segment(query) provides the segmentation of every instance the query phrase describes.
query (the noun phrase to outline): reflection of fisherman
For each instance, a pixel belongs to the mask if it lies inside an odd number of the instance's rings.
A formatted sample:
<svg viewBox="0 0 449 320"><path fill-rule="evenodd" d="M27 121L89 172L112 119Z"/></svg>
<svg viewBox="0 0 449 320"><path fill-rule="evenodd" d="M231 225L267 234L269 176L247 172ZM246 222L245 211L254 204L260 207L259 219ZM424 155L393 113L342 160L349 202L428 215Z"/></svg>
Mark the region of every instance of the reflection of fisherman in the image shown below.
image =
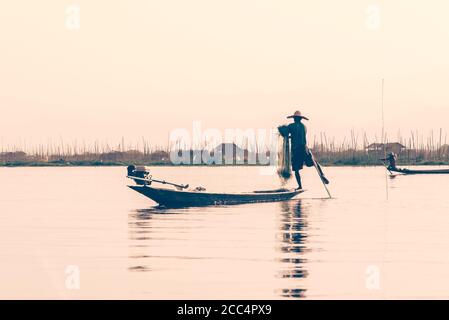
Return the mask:
<svg viewBox="0 0 449 320"><path fill-rule="evenodd" d="M385 159L380 159L383 161L388 161L389 163L388 168L386 169L391 170L397 170L396 164L397 160L397 155L395 153L391 152L392 153L389 153Z"/></svg>
<svg viewBox="0 0 449 320"><path fill-rule="evenodd" d="M307 141L306 137L307 133L307 127L302 123L302 119L309 120L309 119L303 116L300 111L296 111L293 115L287 118L293 118L294 122L288 125L289 136L291 140L292 170L294 171L296 180L298 184L298 189L302 189L301 177L299 171L303 169L303 166L306 159L307 153Z"/></svg>

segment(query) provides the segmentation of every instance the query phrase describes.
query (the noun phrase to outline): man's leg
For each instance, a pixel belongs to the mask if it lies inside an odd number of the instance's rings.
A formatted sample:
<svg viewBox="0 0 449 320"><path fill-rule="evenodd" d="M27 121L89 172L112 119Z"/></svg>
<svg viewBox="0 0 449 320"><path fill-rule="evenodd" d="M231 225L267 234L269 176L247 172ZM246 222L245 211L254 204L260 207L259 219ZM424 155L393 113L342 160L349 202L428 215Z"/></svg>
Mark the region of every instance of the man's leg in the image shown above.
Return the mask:
<svg viewBox="0 0 449 320"><path fill-rule="evenodd" d="M298 189L302 189L301 177L300 176L299 170L294 171L295 173L295 177L298 185Z"/></svg>

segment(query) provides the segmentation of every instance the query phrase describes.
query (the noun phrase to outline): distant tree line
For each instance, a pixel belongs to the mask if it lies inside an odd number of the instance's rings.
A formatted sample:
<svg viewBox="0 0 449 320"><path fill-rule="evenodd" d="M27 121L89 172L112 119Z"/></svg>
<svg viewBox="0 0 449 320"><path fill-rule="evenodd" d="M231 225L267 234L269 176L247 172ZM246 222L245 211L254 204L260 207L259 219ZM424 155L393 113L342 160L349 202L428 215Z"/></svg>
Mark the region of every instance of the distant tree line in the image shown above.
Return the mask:
<svg viewBox="0 0 449 320"><path fill-rule="evenodd" d="M336 144L335 139L330 139L323 133L318 136L309 137L309 147L313 150L316 157L322 164L333 165L381 165L380 159L390 152L396 153L399 158L399 164L449 164L449 145L441 131L437 137L432 133L430 137L424 138L416 133L412 133L411 138L405 139L398 135L397 141L391 142L385 137L380 140L385 142L369 142L365 135L360 139L353 131L350 138ZM29 152L15 148L6 151L3 147L0 153L0 165L7 166L34 165L60 166L69 165L125 165L130 164L153 165L174 165L170 159L170 147L161 147L151 148L145 140L140 146L125 146L123 142L115 148L94 146L90 148L74 146L39 146L36 150ZM190 153L191 164L206 164L210 165L219 164L227 165L246 164L268 164L274 155L269 151L259 151L259 146L240 146L235 143L220 144L208 153L213 156L219 155L222 161L207 161L195 158L201 155L202 149L186 151ZM232 150L230 154L224 150Z"/></svg>

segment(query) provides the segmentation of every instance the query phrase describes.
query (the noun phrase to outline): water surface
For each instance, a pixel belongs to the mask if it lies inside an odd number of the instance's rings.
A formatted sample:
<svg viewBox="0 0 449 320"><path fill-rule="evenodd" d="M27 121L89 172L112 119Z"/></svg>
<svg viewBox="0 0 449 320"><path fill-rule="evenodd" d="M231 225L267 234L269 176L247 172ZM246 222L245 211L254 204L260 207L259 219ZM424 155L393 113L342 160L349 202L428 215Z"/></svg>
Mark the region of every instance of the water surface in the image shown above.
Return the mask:
<svg viewBox="0 0 449 320"><path fill-rule="evenodd" d="M329 200L314 171L306 168L303 185L309 190L297 199L286 202L203 208L165 209L154 207L154 203L126 187L125 168L0 168L0 298L45 298L194 299L281 299L285 298L334 299L357 298L449 298L449 176L402 176L387 180L383 168L324 168L332 183L330 189L335 199ZM164 167L155 167L153 176L181 183L205 187L210 191L247 191L280 187L278 179L265 169L254 167ZM73 267L79 269L79 290L70 285Z"/></svg>

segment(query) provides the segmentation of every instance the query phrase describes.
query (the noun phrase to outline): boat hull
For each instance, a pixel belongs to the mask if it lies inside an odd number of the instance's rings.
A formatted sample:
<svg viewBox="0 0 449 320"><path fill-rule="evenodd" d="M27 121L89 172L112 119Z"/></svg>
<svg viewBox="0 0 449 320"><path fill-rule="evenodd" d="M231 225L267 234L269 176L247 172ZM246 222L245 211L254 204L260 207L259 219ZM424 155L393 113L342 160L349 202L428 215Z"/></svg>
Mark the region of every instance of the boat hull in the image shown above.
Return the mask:
<svg viewBox="0 0 449 320"><path fill-rule="evenodd" d="M445 169L427 170L418 170L400 169L390 169L392 168L388 169L393 172L395 172L409 175L426 174L449 174L449 169Z"/></svg>
<svg viewBox="0 0 449 320"><path fill-rule="evenodd" d="M162 188L156 188L148 186L128 186L132 189L149 198L163 206L170 207L185 207L202 206L225 205L232 205L248 203L273 202L289 200L303 192L305 190L268 191L264 191L248 193L215 193L188 191L180 191Z"/></svg>

